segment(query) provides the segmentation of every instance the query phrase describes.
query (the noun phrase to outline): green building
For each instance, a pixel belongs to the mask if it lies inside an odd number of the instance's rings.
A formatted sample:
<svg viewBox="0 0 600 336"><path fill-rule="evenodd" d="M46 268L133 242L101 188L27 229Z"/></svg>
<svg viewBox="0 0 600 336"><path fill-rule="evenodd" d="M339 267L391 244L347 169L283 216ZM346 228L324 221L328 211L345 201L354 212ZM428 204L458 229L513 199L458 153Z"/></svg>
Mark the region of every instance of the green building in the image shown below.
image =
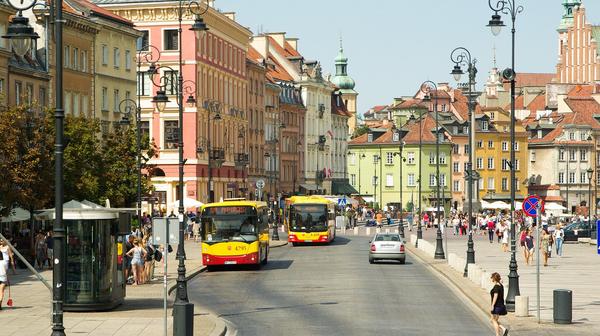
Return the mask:
<svg viewBox="0 0 600 336"><path fill-rule="evenodd" d="M347 158L350 183L368 203L372 202L374 207L383 208L392 206L396 209L402 204L404 209L409 211L413 210L417 211L419 207L419 164L421 159L421 207L425 212L436 206L436 168L438 160L441 185L440 194L440 199L446 199L443 203L446 209L449 209L451 193L448 187L451 176L451 155L452 143L447 139L445 129L436 132L435 113L414 113L401 128L388 121L383 121L371 124L369 132L351 140L348 145L349 151ZM440 136L439 158L436 154L436 133Z"/></svg>

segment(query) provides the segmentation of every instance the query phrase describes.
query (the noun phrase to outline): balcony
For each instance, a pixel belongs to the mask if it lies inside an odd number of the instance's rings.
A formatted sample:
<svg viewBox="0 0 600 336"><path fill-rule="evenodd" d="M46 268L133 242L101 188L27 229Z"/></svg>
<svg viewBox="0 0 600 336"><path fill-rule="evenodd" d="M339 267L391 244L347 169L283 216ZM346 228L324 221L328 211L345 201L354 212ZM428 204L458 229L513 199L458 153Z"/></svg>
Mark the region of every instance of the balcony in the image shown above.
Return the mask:
<svg viewBox="0 0 600 336"><path fill-rule="evenodd" d="M245 153L237 153L235 159L235 165L236 169L241 170L242 170L248 165L249 161L249 154Z"/></svg>

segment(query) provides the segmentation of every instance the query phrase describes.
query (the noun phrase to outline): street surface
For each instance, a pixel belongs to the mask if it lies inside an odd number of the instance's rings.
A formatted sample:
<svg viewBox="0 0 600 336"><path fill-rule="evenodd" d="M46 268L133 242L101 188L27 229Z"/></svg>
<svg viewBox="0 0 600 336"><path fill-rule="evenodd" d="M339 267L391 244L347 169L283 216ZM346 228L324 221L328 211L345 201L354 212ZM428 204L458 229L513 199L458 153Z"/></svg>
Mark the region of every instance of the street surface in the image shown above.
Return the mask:
<svg viewBox="0 0 600 336"><path fill-rule="evenodd" d="M338 237L332 245L322 246L281 247L271 250L268 265L261 270L244 269L224 270L203 273L189 283L189 297L195 303L209 308L216 314L234 324L242 336L294 335L445 335L469 335L478 336L491 334L491 329L483 322L433 274L409 255L405 266L395 263L370 265L368 261L369 237Z"/></svg>

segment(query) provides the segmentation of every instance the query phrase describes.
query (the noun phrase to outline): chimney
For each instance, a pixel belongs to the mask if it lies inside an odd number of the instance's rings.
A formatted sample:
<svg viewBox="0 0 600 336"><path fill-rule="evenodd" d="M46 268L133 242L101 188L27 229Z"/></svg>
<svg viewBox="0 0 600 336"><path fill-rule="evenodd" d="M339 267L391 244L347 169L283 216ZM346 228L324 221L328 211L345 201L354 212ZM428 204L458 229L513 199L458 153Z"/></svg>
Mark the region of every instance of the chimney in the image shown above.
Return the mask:
<svg viewBox="0 0 600 336"><path fill-rule="evenodd" d="M285 48L285 40L286 40L285 36L285 32L278 32L274 33L267 33L267 35L271 37L275 40L277 44L283 48Z"/></svg>
<svg viewBox="0 0 600 336"><path fill-rule="evenodd" d="M209 7L214 8L215 8L214 6L215 0L206 0L209 6Z"/></svg>
<svg viewBox="0 0 600 336"><path fill-rule="evenodd" d="M253 36L250 43L251 43L252 47L258 51L264 59L268 59L269 49L269 40L267 36L265 35L259 35L257 36Z"/></svg>
<svg viewBox="0 0 600 336"><path fill-rule="evenodd" d="M231 20L235 22L236 20L236 13L234 12L226 12L222 14L224 15Z"/></svg>
<svg viewBox="0 0 600 336"><path fill-rule="evenodd" d="M287 38L285 39L292 47L292 48L298 51L298 38Z"/></svg>

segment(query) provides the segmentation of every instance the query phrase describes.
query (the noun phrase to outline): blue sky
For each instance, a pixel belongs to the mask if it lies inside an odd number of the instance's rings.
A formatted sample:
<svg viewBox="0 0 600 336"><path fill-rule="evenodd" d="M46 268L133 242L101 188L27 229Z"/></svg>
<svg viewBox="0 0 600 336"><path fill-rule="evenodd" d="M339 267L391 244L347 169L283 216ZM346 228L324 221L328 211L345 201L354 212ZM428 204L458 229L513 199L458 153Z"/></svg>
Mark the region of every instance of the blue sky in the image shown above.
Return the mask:
<svg viewBox="0 0 600 336"><path fill-rule="evenodd" d="M304 57L321 61L325 73L334 72L334 59L338 52L339 34L343 35L345 53L349 60L349 73L357 83L356 89L359 93L359 112L364 112L371 106L391 103L393 97L413 95L424 80L455 83L449 73L452 67L449 54L455 47L463 46L469 49L478 62L478 88L484 83L492 64L493 47L496 46L498 68L504 68L510 66L510 30L506 27L498 37L493 37L486 25L492 13L488 6L488 0L299 0L216 0L216 7L224 11L236 11L238 22L254 31L273 32L286 31L290 37L300 37L299 48ZM557 28L563 12L562 5L563 0L515 0L526 9L517 19L516 72L554 72L557 59ZM600 23L600 0L584 0L588 21L595 24ZM508 24L509 19L505 14L502 19Z"/></svg>

